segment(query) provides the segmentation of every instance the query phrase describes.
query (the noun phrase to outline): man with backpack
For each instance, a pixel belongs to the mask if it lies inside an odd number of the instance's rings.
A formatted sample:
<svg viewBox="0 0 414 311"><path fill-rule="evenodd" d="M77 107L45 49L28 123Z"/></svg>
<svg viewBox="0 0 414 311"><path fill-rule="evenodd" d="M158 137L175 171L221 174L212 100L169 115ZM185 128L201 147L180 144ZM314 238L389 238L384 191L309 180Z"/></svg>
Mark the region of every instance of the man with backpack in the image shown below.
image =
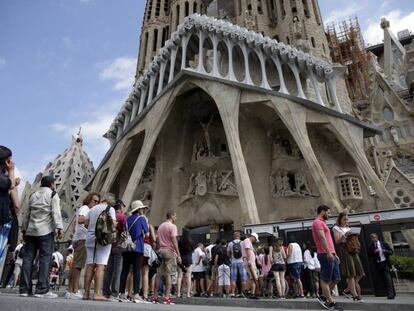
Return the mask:
<svg viewBox="0 0 414 311"><path fill-rule="evenodd" d="M48 275L51 265L52 255L54 248L55 232L59 240L63 237L63 228L60 205L60 200L58 195L54 190L55 186L53 176L44 176L41 180L41 188L30 196L28 208L23 218L22 227L22 231L25 242L25 250L23 256L23 261L20 282L20 296L25 297L31 294L32 288L32 277L33 263L39 250L39 262L38 281L36 285L35 297L40 298L57 298L57 295L49 291L49 279Z"/></svg>
<svg viewBox="0 0 414 311"><path fill-rule="evenodd" d="M114 195L110 193L106 193L102 198L102 202L91 209L86 216L85 225L88 229L86 237L86 251L87 255L86 264L86 268L84 280L84 290L83 300L89 300L89 295L92 279L94 279L94 300L103 301L107 301L102 292L104 271L108 261L111 250L112 244L116 239L116 218L115 211L113 207L115 204L115 199Z"/></svg>
<svg viewBox="0 0 414 311"><path fill-rule="evenodd" d="M230 278L231 282L231 297L235 296L236 285L239 277L242 284L242 289L245 290L247 289L247 281L248 279L247 272L244 266L242 252L242 242L240 238L240 232L235 230L233 237L233 241L228 244L227 249L228 255L231 260L231 274ZM239 289L239 295L241 295L241 291Z"/></svg>

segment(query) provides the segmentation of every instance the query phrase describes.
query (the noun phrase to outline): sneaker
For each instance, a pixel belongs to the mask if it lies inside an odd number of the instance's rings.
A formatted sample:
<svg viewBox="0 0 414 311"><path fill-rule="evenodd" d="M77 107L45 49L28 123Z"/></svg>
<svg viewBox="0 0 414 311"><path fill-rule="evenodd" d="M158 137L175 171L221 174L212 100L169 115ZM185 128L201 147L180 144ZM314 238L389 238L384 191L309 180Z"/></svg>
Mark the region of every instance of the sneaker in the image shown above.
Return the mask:
<svg viewBox="0 0 414 311"><path fill-rule="evenodd" d="M20 297L29 297L29 294L27 293L20 293Z"/></svg>
<svg viewBox="0 0 414 311"><path fill-rule="evenodd" d="M50 292L48 292L44 294L36 294L33 296L37 298L54 299L58 297L58 295L49 291Z"/></svg>
<svg viewBox="0 0 414 311"><path fill-rule="evenodd" d="M258 296L254 294L250 294L248 297L248 299L252 299L257 300L260 298Z"/></svg>
<svg viewBox="0 0 414 311"><path fill-rule="evenodd" d="M156 297L154 296L151 301L153 304L158 304L159 302L158 297Z"/></svg>
<svg viewBox="0 0 414 311"><path fill-rule="evenodd" d="M71 299L72 293L68 292L67 291L64 295L64 298L67 299Z"/></svg>
<svg viewBox="0 0 414 311"><path fill-rule="evenodd" d="M143 299L138 295L135 295L132 300L133 303L144 303Z"/></svg>
<svg viewBox="0 0 414 311"><path fill-rule="evenodd" d="M352 296L352 294L350 290L344 290L342 293L346 298L350 299L354 298Z"/></svg>
<svg viewBox="0 0 414 311"><path fill-rule="evenodd" d="M121 302L128 302L130 301L125 294L121 294L120 296L119 294L118 301Z"/></svg>
<svg viewBox="0 0 414 311"><path fill-rule="evenodd" d="M170 305L175 305L175 302L170 298L166 298L165 300L164 298L163 304Z"/></svg>
<svg viewBox="0 0 414 311"><path fill-rule="evenodd" d="M112 296L112 295L108 297L108 301L113 302L119 302L119 301L118 297Z"/></svg>
<svg viewBox="0 0 414 311"><path fill-rule="evenodd" d="M334 310L343 311L343 307L342 309L336 302L332 302L330 303L329 304L330 308L331 306L331 310Z"/></svg>
<svg viewBox="0 0 414 311"><path fill-rule="evenodd" d="M364 302L362 298L359 296L355 296L357 297L353 297L353 301L363 303Z"/></svg>
<svg viewBox="0 0 414 311"><path fill-rule="evenodd" d="M317 297L317 301L319 302L321 306L328 310L332 310L331 309L328 302L327 301L326 297L325 297L321 295Z"/></svg>

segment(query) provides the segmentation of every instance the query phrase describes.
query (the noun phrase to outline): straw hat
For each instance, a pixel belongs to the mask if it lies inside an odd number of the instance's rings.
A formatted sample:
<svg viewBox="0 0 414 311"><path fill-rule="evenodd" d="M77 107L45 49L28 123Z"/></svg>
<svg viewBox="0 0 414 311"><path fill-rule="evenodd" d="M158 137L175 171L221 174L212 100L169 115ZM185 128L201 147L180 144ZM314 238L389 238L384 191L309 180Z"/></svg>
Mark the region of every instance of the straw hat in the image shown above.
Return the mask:
<svg viewBox="0 0 414 311"><path fill-rule="evenodd" d="M143 204L144 203L140 200L136 200L131 203L131 210L130 212L131 214L139 210L140 209L148 209L148 206Z"/></svg>

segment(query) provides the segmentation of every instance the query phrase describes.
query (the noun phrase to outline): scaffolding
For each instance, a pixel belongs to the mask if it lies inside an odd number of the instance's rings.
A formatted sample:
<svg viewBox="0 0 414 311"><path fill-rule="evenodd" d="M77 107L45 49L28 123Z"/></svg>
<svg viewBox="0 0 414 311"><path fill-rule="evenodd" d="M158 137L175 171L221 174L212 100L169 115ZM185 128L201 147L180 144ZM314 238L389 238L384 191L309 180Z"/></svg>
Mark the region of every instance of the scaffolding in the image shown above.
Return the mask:
<svg viewBox="0 0 414 311"><path fill-rule="evenodd" d="M328 40L331 50L331 54L333 61L348 67L348 75L346 82L348 93L351 99L357 108L362 109L367 104L369 80L368 71L368 61L364 41L357 17L353 16L348 19L338 23L333 22L327 26L327 34Z"/></svg>

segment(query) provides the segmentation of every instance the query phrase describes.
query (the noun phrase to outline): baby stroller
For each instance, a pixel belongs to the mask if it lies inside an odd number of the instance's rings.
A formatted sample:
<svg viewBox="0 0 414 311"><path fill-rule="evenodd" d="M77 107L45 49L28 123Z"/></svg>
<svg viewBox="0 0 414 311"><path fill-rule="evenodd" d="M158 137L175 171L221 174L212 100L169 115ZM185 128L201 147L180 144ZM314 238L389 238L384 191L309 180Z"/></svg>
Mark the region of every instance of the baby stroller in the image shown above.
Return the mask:
<svg viewBox="0 0 414 311"><path fill-rule="evenodd" d="M57 262L53 259L52 260L52 264L51 268L49 272L49 280L50 288L51 290L58 291L59 289L60 280L59 279L59 266Z"/></svg>
<svg viewBox="0 0 414 311"><path fill-rule="evenodd" d="M264 278L264 283L262 289L262 293L263 297L268 298L274 298L278 297L276 282L272 271L269 271L269 272L266 278ZM285 295L286 297L289 293L289 284L285 277L284 281L285 283Z"/></svg>

